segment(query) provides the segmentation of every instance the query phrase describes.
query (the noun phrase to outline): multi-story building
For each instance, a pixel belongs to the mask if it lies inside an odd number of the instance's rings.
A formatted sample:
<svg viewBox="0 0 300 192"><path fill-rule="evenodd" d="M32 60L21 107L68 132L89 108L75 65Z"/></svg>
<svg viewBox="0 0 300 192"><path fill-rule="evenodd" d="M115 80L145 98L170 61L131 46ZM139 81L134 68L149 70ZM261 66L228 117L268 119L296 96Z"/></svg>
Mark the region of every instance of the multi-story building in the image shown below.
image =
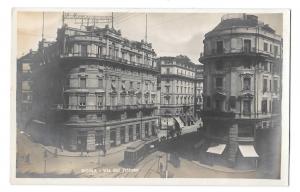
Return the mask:
<svg viewBox="0 0 300 192"><path fill-rule="evenodd" d="M201 112L203 109L203 70L204 66L202 64L199 64L195 65L195 94L194 92L195 98L195 108L194 106L195 113L195 117L197 120L201 119Z"/></svg>
<svg viewBox="0 0 300 192"><path fill-rule="evenodd" d="M221 22L211 31L206 33L204 41L204 52L200 57L199 61L204 64L204 111L202 117L208 140L218 145L210 147L207 151L211 153L221 154L231 166L238 165L236 162L250 161L258 156L255 150L256 131L259 129L279 127L280 115L281 90L282 39L270 26L259 21L257 16L245 14L230 14L222 17Z"/></svg>
<svg viewBox="0 0 300 192"><path fill-rule="evenodd" d="M18 59L17 64L17 90L16 94L17 102L16 108L17 114L17 127L23 129L26 123L30 118L31 117L32 105L32 67L33 69L36 62L36 58L37 52L30 50L31 51L27 54Z"/></svg>
<svg viewBox="0 0 300 192"><path fill-rule="evenodd" d="M156 129L158 124L157 107L157 76L158 72L156 64L156 54L152 48L151 44L144 41L139 42L126 39L121 36L121 32L107 26L105 28L91 27L87 27L83 29L72 28L65 25L58 32L57 40L60 59L59 64L64 73L63 84L63 99L61 103L57 103L55 110L60 111L65 120L59 125L63 139L63 145L70 150L83 150L92 151L99 147L104 146L107 150L108 148L139 139L156 135Z"/></svg>
<svg viewBox="0 0 300 192"><path fill-rule="evenodd" d="M160 57L159 59L160 75L159 79L160 85L160 105L161 125L163 130L165 128L170 130L174 130L173 133L174 133L181 128L186 125L190 125L195 123L194 114L194 100L195 78L195 64L191 62L189 58L185 56L180 55L175 57Z"/></svg>

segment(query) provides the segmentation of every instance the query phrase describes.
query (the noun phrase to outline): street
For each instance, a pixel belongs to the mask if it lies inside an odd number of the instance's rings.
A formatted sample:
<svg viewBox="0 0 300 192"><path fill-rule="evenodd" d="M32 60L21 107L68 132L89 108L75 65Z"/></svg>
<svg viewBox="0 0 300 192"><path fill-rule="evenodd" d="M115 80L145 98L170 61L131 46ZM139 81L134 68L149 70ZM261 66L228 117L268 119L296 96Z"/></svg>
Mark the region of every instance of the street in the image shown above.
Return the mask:
<svg viewBox="0 0 300 192"><path fill-rule="evenodd" d="M227 172L215 170L208 167L202 166L196 163L192 159L192 154L190 150L193 143L199 140L199 136L195 133L183 136L178 139L174 139L167 143L162 145L159 150L152 153L146 157L132 169L122 167L121 163L123 159L124 153L122 150L105 156L87 156L80 157L56 156L48 152L46 156L44 147L40 144L32 142L25 134L18 133L18 151L17 172L17 177L97 177L120 178L156 178L165 177L166 159L166 154L169 158L171 154L175 152L179 155L180 166L176 166L173 162L168 161L168 177L181 178L256 178L256 171L246 172ZM160 166L162 166L163 174L160 173ZM29 161L27 155L30 154Z"/></svg>

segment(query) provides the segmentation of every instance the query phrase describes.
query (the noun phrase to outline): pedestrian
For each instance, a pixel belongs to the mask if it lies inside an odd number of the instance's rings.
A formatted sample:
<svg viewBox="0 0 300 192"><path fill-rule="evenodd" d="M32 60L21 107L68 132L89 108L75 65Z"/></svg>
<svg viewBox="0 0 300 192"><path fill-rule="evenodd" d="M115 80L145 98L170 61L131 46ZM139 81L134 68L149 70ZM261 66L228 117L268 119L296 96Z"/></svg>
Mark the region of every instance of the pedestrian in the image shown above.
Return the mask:
<svg viewBox="0 0 300 192"><path fill-rule="evenodd" d="M107 152L105 148L104 147L103 152L104 156L106 156L106 152Z"/></svg>
<svg viewBox="0 0 300 192"><path fill-rule="evenodd" d="M61 152L63 152L64 148L63 144L59 145L61 146L60 149L61 147Z"/></svg>

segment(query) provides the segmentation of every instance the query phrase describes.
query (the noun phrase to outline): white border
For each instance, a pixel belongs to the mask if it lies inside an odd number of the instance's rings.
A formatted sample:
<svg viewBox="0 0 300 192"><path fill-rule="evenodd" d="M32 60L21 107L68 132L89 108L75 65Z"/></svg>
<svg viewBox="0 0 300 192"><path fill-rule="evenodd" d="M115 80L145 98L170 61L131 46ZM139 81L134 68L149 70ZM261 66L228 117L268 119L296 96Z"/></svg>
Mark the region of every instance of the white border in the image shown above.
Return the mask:
<svg viewBox="0 0 300 192"><path fill-rule="evenodd" d="M11 175L10 179L12 184L45 184L80 185L84 184L95 185L206 185L247 186L251 185L262 186L281 186L288 185L289 149L289 102L290 56L290 13L288 9L122 9L118 8L96 9L60 8L16 8L13 10L12 41L11 68L11 140L10 151L11 163L10 167ZM16 144L16 115L15 113L16 97L15 93L16 89L16 42L16 28L17 24L16 15L16 11L62 11L91 12L101 11L102 12L111 11L128 12L174 12L189 13L193 12L198 13L225 13L229 12L264 13L283 13L283 57L282 96L282 141L281 164L281 180L257 179L222 179L218 178L214 179L190 178L152 179L148 178L144 179L122 178L123 179L109 178L68 178L70 179L62 178L57 179L49 178L15 178L15 160L16 156L15 152Z"/></svg>

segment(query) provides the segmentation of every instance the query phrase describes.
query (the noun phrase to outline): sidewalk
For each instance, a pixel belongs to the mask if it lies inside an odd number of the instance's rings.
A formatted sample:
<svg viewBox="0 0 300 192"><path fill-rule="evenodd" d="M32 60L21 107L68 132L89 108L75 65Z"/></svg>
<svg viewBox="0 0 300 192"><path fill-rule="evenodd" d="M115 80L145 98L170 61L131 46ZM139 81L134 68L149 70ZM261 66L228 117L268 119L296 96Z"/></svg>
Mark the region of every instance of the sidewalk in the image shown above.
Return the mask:
<svg viewBox="0 0 300 192"><path fill-rule="evenodd" d="M53 154L55 154L55 150L57 149L57 156L75 157L95 157L99 156L99 151L89 152L73 152L65 150L61 151L61 149L56 147L50 146L46 146L42 145L42 147L50 153ZM124 144L121 145L116 147L111 148L108 150L107 151L106 156L107 156L123 151L129 146L136 142L140 142L139 141L138 139L137 141L131 142ZM101 156L103 156L103 152L101 152Z"/></svg>
<svg viewBox="0 0 300 192"><path fill-rule="evenodd" d="M191 162L201 167L209 169L216 171L218 171L228 173L241 173L254 172L257 170L239 170L230 168L217 165L209 166L210 165L201 164L201 163L197 161L193 161Z"/></svg>

